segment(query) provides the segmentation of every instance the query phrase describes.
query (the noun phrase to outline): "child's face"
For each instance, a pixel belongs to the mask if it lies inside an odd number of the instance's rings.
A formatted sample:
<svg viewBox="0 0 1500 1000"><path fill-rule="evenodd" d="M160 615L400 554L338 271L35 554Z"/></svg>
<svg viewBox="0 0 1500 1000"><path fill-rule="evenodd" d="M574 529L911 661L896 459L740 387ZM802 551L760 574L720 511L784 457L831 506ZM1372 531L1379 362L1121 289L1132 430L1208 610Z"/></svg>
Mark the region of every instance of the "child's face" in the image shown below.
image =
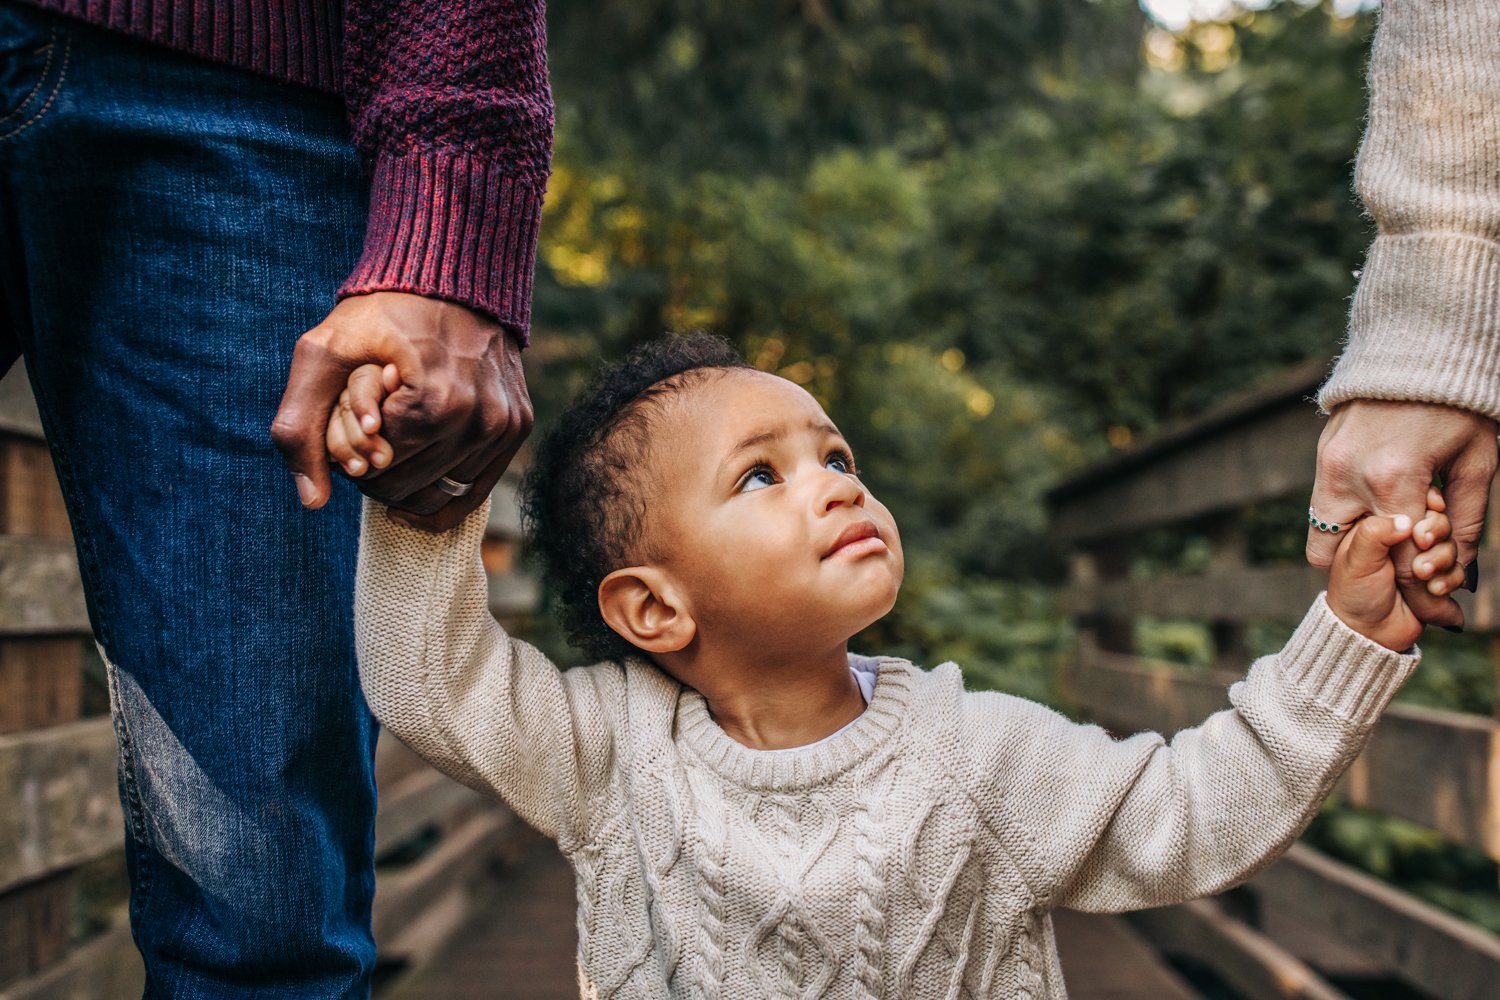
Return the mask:
<svg viewBox="0 0 1500 1000"><path fill-rule="evenodd" d="M730 370L690 387L669 403L653 442L658 491L649 513L656 549L667 556L661 564L688 593L700 635L732 642L842 642L892 609L905 568L897 527L888 510L866 490L855 475L849 447L812 395L790 381L752 370Z"/></svg>

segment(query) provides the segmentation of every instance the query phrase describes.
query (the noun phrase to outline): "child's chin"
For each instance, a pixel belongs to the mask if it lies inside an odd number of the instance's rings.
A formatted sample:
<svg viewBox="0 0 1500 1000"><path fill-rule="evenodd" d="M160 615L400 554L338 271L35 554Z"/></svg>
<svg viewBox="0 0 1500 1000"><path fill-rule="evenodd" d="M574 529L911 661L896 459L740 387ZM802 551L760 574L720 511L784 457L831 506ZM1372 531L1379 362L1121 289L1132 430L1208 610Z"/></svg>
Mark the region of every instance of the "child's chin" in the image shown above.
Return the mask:
<svg viewBox="0 0 1500 1000"><path fill-rule="evenodd" d="M890 587L889 592L874 598L869 605L859 617L859 625L854 629L856 633L878 622L891 612L895 605L899 592L899 583Z"/></svg>

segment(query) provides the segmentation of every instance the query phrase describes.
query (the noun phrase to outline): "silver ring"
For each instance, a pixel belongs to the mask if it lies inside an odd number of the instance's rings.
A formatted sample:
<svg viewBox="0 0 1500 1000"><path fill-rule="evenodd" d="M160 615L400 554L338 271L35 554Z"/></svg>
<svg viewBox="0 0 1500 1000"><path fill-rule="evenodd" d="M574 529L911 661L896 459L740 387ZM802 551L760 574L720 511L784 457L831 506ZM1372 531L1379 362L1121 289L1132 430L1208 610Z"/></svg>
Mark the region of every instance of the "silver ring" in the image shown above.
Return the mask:
<svg viewBox="0 0 1500 1000"><path fill-rule="evenodd" d="M1309 505L1308 512L1308 524L1320 532L1336 534L1346 530L1356 522L1352 521L1343 523L1324 520L1318 516L1314 508Z"/></svg>
<svg viewBox="0 0 1500 1000"><path fill-rule="evenodd" d="M463 497L471 491L474 484L460 482L445 475L439 478L433 485L442 492L454 497Z"/></svg>

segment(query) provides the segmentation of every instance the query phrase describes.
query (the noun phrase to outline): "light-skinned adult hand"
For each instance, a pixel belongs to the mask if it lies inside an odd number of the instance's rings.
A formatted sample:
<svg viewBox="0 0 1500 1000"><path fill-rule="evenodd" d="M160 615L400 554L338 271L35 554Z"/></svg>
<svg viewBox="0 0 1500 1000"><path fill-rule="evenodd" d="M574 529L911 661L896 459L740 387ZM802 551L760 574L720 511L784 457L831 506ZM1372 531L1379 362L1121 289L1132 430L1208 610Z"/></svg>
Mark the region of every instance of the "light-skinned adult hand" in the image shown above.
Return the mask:
<svg viewBox="0 0 1500 1000"><path fill-rule="evenodd" d="M1415 402L1356 400L1336 406L1323 431L1317 449L1317 471L1311 502L1321 520L1346 524L1368 515L1392 516L1403 514L1418 522L1425 510L1428 487L1441 478L1459 564L1468 567L1475 559L1497 461L1496 422L1490 418L1452 406ZM1421 537L1400 543L1392 553L1398 586L1412 613L1427 624L1461 628L1464 614L1450 594L1433 594L1413 560L1426 545ZM1342 536L1309 528L1306 546L1307 559L1314 567L1329 569Z"/></svg>
<svg viewBox="0 0 1500 1000"><path fill-rule="evenodd" d="M361 428L388 441L395 458L356 481L363 492L394 509L392 515L415 527L437 532L451 528L485 500L530 432L534 418L516 337L497 321L457 304L409 293L379 292L346 298L298 341L281 404L271 428L271 437L288 462L304 507L321 508L331 496L332 476L325 439L329 415L345 390L351 373L362 364L395 364L401 385L380 403L380 393L350 393L351 406ZM458 499L432 485L442 476L474 486Z"/></svg>

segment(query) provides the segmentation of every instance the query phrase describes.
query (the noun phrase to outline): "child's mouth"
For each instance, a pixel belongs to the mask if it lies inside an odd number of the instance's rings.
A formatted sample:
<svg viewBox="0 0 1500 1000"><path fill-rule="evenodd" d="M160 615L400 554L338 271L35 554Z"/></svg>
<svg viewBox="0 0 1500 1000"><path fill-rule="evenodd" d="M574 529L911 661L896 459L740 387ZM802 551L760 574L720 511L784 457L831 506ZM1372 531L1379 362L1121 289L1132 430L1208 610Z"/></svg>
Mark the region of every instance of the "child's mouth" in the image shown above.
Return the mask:
<svg viewBox="0 0 1500 1000"><path fill-rule="evenodd" d="M822 556L824 560L835 556L852 558L882 552L887 549L886 543L880 538L878 529L871 521L859 521L847 527L840 534L831 548Z"/></svg>

